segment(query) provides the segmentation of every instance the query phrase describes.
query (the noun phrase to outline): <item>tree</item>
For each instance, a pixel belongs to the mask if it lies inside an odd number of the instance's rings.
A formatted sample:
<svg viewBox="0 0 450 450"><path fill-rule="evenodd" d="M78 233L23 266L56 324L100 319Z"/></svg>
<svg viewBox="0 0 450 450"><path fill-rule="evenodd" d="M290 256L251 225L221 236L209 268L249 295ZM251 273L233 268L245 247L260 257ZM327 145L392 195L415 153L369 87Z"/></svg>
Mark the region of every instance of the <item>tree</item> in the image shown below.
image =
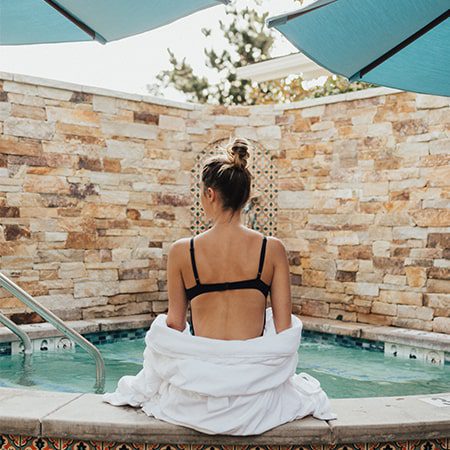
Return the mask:
<svg viewBox="0 0 450 450"><path fill-rule="evenodd" d="M195 74L191 65L186 62L186 56L180 61L169 48L171 69L161 71L157 76L158 84L147 86L151 94L162 95L162 90L170 86L185 93L189 101L229 105L236 104L246 104L279 103L296 101L312 97L317 97L355 90L364 89L371 85L361 82L349 83L345 77L334 75L329 77L323 86L307 89L302 86L303 77L297 76L262 82L255 82L238 79L236 75L236 68L270 59L275 37L274 32L265 26L266 12L261 14L254 9L247 7L239 9L234 5L229 5L226 9L227 15L232 19L229 24L219 21L220 28L228 44L228 49L219 52L213 49L205 49L206 65L220 74L220 82L212 85L206 76L199 76ZM203 28L202 32L207 38L211 36L211 29ZM254 0L257 5L261 5L261 0Z"/></svg>

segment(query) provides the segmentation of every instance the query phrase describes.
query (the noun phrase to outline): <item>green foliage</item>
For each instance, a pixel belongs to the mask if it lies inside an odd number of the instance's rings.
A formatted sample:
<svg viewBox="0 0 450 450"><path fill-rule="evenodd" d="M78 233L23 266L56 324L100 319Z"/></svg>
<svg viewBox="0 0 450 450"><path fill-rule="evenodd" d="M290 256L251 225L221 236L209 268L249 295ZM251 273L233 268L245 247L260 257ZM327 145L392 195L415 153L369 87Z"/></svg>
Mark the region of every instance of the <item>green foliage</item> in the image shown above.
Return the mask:
<svg viewBox="0 0 450 450"><path fill-rule="evenodd" d="M265 20L267 13L261 14L249 7L240 10L232 6L227 6L226 11L231 20L229 24L219 21L220 28L228 45L226 50L218 51L212 48L204 50L207 67L219 72L220 82L216 84L210 84L207 78L196 75L185 57L181 60L177 59L171 50L169 50L171 68L161 72L156 76L160 84L151 89L151 93L160 95L163 89L170 86L184 92L189 100L202 103L235 104L252 104L256 102L249 94L254 91L250 80L239 80L236 76L236 68L242 66L264 60L270 57L270 52L275 38L273 32L267 30L265 26ZM207 39L211 37L212 31L206 27L201 30ZM261 0L256 0L258 4Z"/></svg>
<svg viewBox="0 0 450 450"><path fill-rule="evenodd" d="M247 80L238 79L236 75L236 68L262 61L271 58L271 52L275 39L275 33L264 25L268 12L261 14L254 9L247 7L240 9L230 4L226 8L227 16L231 19L229 24L219 20L220 29L228 45L226 50L218 51L212 48L204 50L206 66L218 72L220 80L217 84L211 84L207 77L195 74L191 65L186 61L186 57L179 60L169 48L171 68L160 72L156 77L159 83L150 87L149 92L155 95L162 95L163 88L172 87L186 94L187 99L194 102L230 105L237 104L248 104L279 103L296 101L307 98L323 96L367 88L370 84L358 82L350 84L345 77L335 75L328 78L324 85L307 90L302 87L302 76L292 77L258 83ZM213 31L207 27L201 30L207 39L211 37ZM256 4L260 5L262 0L254 0Z"/></svg>
<svg viewBox="0 0 450 450"><path fill-rule="evenodd" d="M347 78L339 75L333 75L328 77L323 85L315 87L308 91L307 98L316 97L320 97L361 90L369 88L375 86L369 83L357 81L358 82L349 82Z"/></svg>

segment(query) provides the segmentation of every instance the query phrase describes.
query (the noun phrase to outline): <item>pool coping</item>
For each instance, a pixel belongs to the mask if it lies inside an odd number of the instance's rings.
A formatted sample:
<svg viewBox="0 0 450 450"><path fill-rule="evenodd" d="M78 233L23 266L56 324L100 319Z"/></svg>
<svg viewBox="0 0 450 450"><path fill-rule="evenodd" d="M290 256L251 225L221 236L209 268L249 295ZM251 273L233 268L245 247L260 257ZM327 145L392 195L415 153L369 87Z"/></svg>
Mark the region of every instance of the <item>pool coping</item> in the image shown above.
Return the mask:
<svg viewBox="0 0 450 450"><path fill-rule="evenodd" d="M450 438L450 406L438 407L420 400L450 393L395 397L375 397L351 399L330 399L332 408L339 418L329 421L319 420L310 416L284 424L262 434L249 436L209 435L184 427L174 425L149 417L138 408L126 406L116 407L103 402L99 394L66 393L10 388L0 388L0 434L13 434L27 436L84 440L113 441L140 443L243 445L247 444L264 445L323 444L336 444L354 442L384 442L404 440Z"/></svg>
<svg viewBox="0 0 450 450"><path fill-rule="evenodd" d="M338 320L328 319L309 316L297 315L303 323L303 329L306 330L377 341L383 341L406 345L414 345L433 350L441 350L450 354L450 335L442 333L396 327L376 325L354 322L346 322ZM149 326L157 314L143 314L124 317L118 317L72 321L65 322L81 334L128 329L135 329ZM57 336L63 335L49 323L37 323L33 324L20 325L22 329L33 339ZM4 327L0 327L0 343L20 340L14 334Z"/></svg>

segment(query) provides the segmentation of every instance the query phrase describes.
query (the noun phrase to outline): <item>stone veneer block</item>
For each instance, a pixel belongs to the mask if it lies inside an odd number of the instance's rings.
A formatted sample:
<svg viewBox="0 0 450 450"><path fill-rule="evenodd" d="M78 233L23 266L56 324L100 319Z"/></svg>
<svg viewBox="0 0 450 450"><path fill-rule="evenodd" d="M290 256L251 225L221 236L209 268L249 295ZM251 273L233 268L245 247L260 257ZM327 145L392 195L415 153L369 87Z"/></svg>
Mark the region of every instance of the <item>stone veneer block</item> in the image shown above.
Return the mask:
<svg viewBox="0 0 450 450"><path fill-rule="evenodd" d="M83 394L75 393L67 393L40 391L34 391L18 389L6 389L0 388L0 425L1 433L10 434L17 434L35 436L39 436L41 431L40 422L42 418L72 401Z"/></svg>

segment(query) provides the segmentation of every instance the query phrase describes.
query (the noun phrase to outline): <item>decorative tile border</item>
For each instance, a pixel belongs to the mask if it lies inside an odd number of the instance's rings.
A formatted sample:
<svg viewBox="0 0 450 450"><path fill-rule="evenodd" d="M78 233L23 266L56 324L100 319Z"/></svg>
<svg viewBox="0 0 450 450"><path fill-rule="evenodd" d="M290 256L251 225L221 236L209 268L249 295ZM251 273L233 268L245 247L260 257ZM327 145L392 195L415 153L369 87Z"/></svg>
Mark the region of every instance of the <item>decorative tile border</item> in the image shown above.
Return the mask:
<svg viewBox="0 0 450 450"><path fill-rule="evenodd" d="M374 341L366 339L331 333L324 333L316 331L303 329L302 332L302 337L308 339L309 341L323 343L333 343L341 346L348 347L356 347L371 351L384 352L384 341Z"/></svg>
<svg viewBox="0 0 450 450"><path fill-rule="evenodd" d="M22 447L22 438L21 436L17 436L7 435L0 434L0 450L12 450L21 449Z"/></svg>
<svg viewBox="0 0 450 450"><path fill-rule="evenodd" d="M148 331L148 327L144 327L142 328L123 330L115 330L82 334L86 339L95 345L101 345L107 343L112 343L127 340L134 340L144 338L147 331ZM12 354L12 342L0 342L0 357L10 355ZM32 339L32 342L44 340L48 338L38 338L36 339Z"/></svg>
<svg viewBox="0 0 450 450"><path fill-rule="evenodd" d="M69 439L38 437L17 436L0 434L0 450L450 450L450 438L440 438L429 440L422 440L400 441L369 443L322 444L294 445L287 446L267 445L212 445L190 444L160 444L89 441L81 441Z"/></svg>
<svg viewBox="0 0 450 450"><path fill-rule="evenodd" d="M11 342L4 342L0 343L0 356L7 355L11 355Z"/></svg>
<svg viewBox="0 0 450 450"><path fill-rule="evenodd" d="M311 342L326 343L332 343L346 347L356 347L372 351L384 352L384 342L380 341L373 341L366 339L328 333L324 333L310 330L302 330L302 337ZM127 340L134 340L144 338L148 328L147 327L128 330L118 330L98 332L83 334L85 338L95 345L101 345L107 343L112 343ZM0 355L11 355L11 343L0 343Z"/></svg>
<svg viewBox="0 0 450 450"><path fill-rule="evenodd" d="M99 332L91 333L84 334L83 336L88 340L95 345L99 345L107 343L111 343L126 340L133 340L140 339L144 337L149 328L147 326L142 328L133 329L127 330L115 330Z"/></svg>
<svg viewBox="0 0 450 450"><path fill-rule="evenodd" d="M332 333L326 333L313 330L307 330L303 329L302 334L302 338L306 338L309 342L314 342L330 344L336 344L345 347L353 348L355 347L370 351L380 352L384 352L385 348L385 342L383 341L364 339L366 338L360 338ZM450 353L444 351L444 365L450 365ZM420 348L418 345L414 347Z"/></svg>

